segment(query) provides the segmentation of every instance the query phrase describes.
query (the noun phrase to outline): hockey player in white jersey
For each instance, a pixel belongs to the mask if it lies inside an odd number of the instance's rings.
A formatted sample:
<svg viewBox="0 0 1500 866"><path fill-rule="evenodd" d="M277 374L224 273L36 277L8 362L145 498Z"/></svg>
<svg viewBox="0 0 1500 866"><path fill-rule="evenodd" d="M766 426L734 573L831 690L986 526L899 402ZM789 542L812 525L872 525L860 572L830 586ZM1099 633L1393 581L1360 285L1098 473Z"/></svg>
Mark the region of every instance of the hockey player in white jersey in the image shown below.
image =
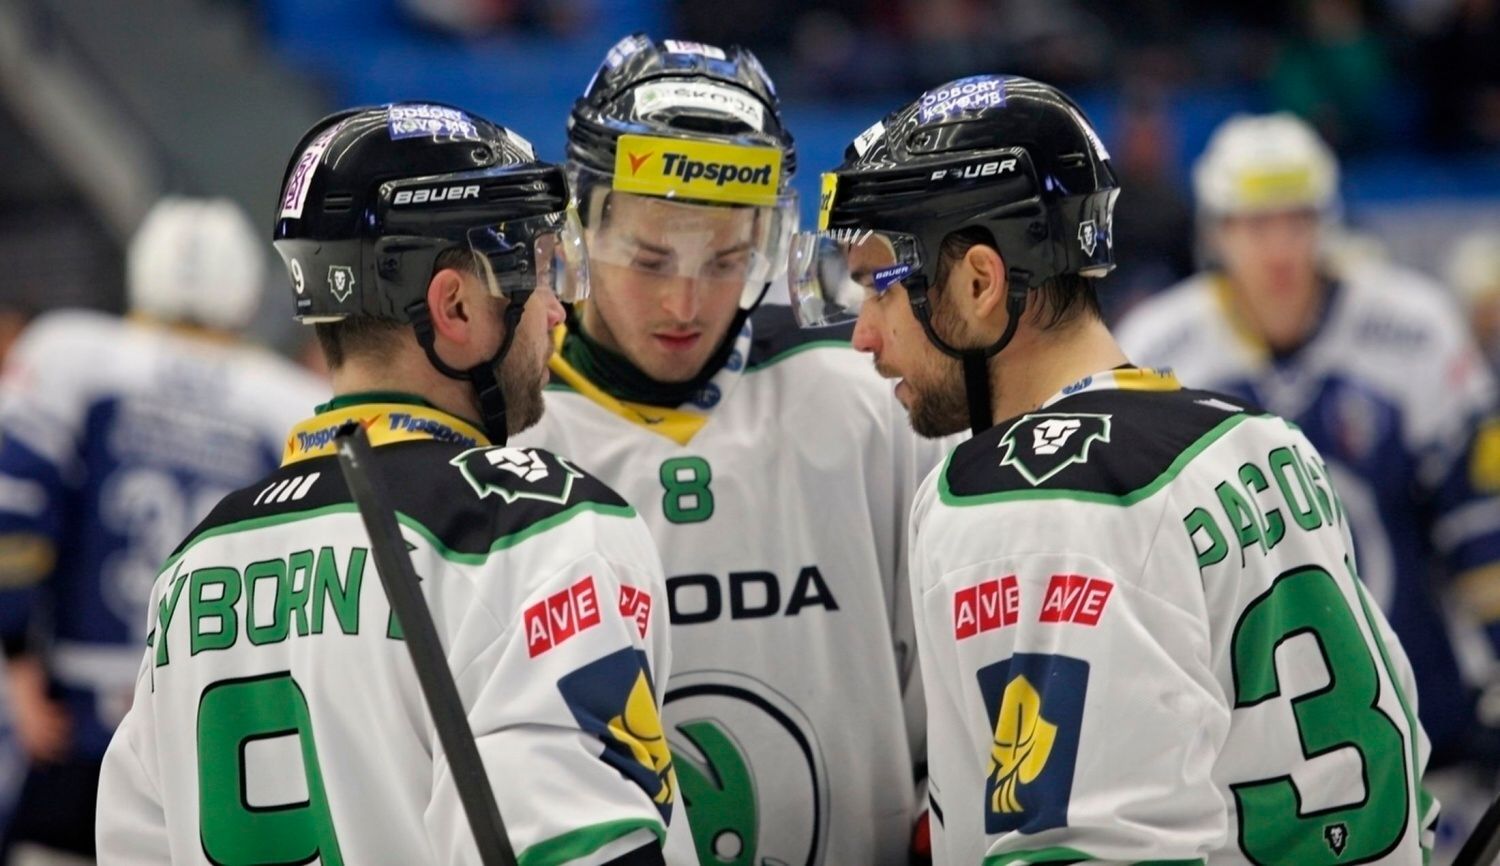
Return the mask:
<svg viewBox="0 0 1500 866"><path fill-rule="evenodd" d="M179 540L225 493L274 469L286 426L328 394L324 383L269 352L241 343L236 334L258 310L264 276L264 248L242 210L227 200L167 198L149 212L127 249L128 320L95 312L61 311L38 318L25 333L7 363L0 395L0 573L0 628L10 652L11 690L32 767L11 838L89 855L99 768L111 735L130 702L144 634L143 614L157 568Z"/></svg>
<svg viewBox="0 0 1500 866"><path fill-rule="evenodd" d="M368 537L333 456L333 433L351 420L363 424L375 448L372 470L384 476L513 847L524 864L658 864L677 789L659 718L659 686L669 671L663 578L649 531L621 498L566 459L542 450L503 447L508 434L535 423L541 412L550 329L563 318L556 295L586 289L580 232L569 216L562 168L537 161L525 139L470 112L441 104L401 103L342 112L320 121L299 143L284 179L275 232L302 322L314 322L334 380L335 399L286 435L281 469L225 498L167 561L151 591L150 633L131 709L109 748L101 784L98 839L103 864L476 864L480 860L407 652L371 559Z"/></svg>
<svg viewBox="0 0 1500 866"><path fill-rule="evenodd" d="M553 364L547 416L525 439L572 454L641 509L662 552L667 573L675 662L665 699L665 718L700 861L721 864L905 864L915 815L913 729L903 717L903 693L911 694L914 660L905 582L904 519L917 482L941 455L911 435L889 389L848 346L848 330L800 333L785 305L759 305L783 265L797 205L788 187L796 156L771 83L750 51L633 35L614 46L573 112L568 127L568 161L588 239L593 294L572 309Z"/></svg>
<svg viewBox="0 0 1500 866"><path fill-rule="evenodd" d="M1119 192L1106 150L1074 102L1050 85L989 74L951 82L885 119L881 135L852 149L824 182L825 230L797 238L790 282L803 310L858 312L854 342L892 379L917 431L943 436L969 425L976 433L922 484L912 515L912 588L928 712L928 748L935 862L962 866L1085 861L1290 864L1421 863L1435 807L1420 788L1426 752L1406 657L1356 576L1346 511L1315 448L1289 423L1236 400L1182 388L1171 375L1130 366L1100 319L1093 281L1113 269L1112 210Z"/></svg>
<svg viewBox="0 0 1500 866"><path fill-rule="evenodd" d="M1338 171L1333 155L1307 123L1286 114L1230 119L1215 134L1193 170L1204 248L1214 265L1141 306L1120 326L1120 344L1136 363L1171 366L1184 383L1247 399L1296 423L1326 458L1347 510L1366 586L1393 626L1413 664L1420 693L1421 719L1434 747L1428 782L1445 802L1438 850L1465 837L1491 799L1491 784L1500 765L1500 733L1481 722L1481 694L1491 673L1484 659L1500 646L1500 415L1494 379L1466 327L1452 294L1422 275L1376 262L1351 262L1326 250L1338 212Z"/></svg>

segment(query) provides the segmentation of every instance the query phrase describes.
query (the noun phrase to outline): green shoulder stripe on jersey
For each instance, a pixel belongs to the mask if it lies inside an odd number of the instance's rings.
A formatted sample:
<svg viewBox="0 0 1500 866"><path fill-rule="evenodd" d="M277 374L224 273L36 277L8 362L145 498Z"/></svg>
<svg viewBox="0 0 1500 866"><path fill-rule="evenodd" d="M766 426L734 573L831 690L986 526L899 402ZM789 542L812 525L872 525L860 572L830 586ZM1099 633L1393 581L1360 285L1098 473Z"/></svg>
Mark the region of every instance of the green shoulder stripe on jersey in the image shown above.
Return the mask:
<svg viewBox="0 0 1500 866"><path fill-rule="evenodd" d="M664 844L665 830L659 822L647 819L622 819L579 828L527 848L518 855L518 866L554 866L576 860L589 855L606 845L640 829L649 829L656 837L659 844Z"/></svg>
<svg viewBox="0 0 1500 866"><path fill-rule="evenodd" d="M446 545L426 526L404 513L397 512L398 522L420 534L444 559L458 564L471 565L483 564L489 556L553 529L584 513L630 518L637 515L631 506L620 506L584 500L567 509L533 523L514 533L498 536L485 553L480 554L457 551ZM331 514L357 513L358 507L353 503L339 503L307 510L286 512L238 521L209 528L188 540L163 566L158 573L168 572L190 550L201 542L216 537L247 532L287 523L314 519Z"/></svg>
<svg viewBox="0 0 1500 866"><path fill-rule="evenodd" d="M1180 473L1184 467L1211 445L1249 417L1267 417L1240 414L1228 417L1212 428L1179 454L1156 478L1144 486L1122 494L1114 494L1064 488L1015 489L975 495L956 494L950 487L949 468L958 450L950 454L939 477L939 490L941 501L949 506L971 506L1030 500L1064 499L1118 506L1130 506L1155 494Z"/></svg>

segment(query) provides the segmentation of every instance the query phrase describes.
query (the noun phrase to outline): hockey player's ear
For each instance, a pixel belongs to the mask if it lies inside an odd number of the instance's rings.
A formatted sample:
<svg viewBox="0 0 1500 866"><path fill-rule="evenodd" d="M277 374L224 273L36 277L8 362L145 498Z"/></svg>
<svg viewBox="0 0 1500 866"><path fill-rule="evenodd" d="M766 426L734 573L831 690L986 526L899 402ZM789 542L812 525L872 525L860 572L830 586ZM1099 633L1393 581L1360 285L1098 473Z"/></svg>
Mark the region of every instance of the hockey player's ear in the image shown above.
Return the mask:
<svg viewBox="0 0 1500 866"><path fill-rule="evenodd" d="M427 292L427 302L435 333L440 337L459 344L467 342L470 336L468 332L473 318L472 301L467 295L461 272L452 268L444 268L437 271L430 280Z"/></svg>
<svg viewBox="0 0 1500 866"><path fill-rule="evenodd" d="M966 253L960 267L963 281L958 288L963 292L975 318L980 321L993 323L1003 319L1006 293L1006 273L1004 261L995 248L982 243L973 245Z"/></svg>

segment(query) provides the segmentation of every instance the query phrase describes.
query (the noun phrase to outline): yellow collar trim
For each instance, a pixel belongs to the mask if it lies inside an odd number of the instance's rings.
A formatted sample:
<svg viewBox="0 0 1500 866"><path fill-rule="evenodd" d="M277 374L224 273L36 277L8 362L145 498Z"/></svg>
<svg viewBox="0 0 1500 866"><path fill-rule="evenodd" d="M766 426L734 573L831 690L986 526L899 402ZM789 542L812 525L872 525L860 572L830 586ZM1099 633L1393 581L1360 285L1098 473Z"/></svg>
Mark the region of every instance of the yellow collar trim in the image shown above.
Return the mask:
<svg viewBox="0 0 1500 866"><path fill-rule="evenodd" d="M1179 391L1182 387L1174 373L1167 369L1147 368L1134 368L1113 371L1113 379L1115 386L1122 390L1149 391Z"/></svg>
<svg viewBox="0 0 1500 866"><path fill-rule="evenodd" d="M553 330L554 352L549 362L551 372L578 393L603 408L631 423L686 446L708 421L709 416L670 408L624 401L609 395L566 361L560 353L567 329L561 325Z"/></svg>
<svg viewBox="0 0 1500 866"><path fill-rule="evenodd" d="M458 443L471 447L483 447L491 444L482 432L468 423L450 414L431 407L408 403L366 403L321 413L300 423L292 429L286 441L282 461L283 466L317 457L328 456L335 454L334 436L339 428L352 421L364 427L372 445L376 447L399 442L430 440Z"/></svg>

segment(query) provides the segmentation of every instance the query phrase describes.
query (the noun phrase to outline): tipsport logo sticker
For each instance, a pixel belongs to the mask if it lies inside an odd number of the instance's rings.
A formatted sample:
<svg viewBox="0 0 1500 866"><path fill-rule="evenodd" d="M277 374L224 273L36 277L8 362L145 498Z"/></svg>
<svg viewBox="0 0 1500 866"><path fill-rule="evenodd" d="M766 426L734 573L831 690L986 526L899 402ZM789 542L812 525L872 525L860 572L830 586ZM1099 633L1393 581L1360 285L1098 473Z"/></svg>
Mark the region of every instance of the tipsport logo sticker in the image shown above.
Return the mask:
<svg viewBox="0 0 1500 866"><path fill-rule="evenodd" d="M821 175L821 187L819 203L819 210L817 227L820 232L829 228L828 227L837 189L838 179L836 173L828 172Z"/></svg>
<svg viewBox="0 0 1500 866"><path fill-rule="evenodd" d="M649 136L625 135L619 139L614 170L613 188L618 191L670 198L678 197L755 206L775 206L779 188L782 154L777 148L734 145Z"/></svg>

